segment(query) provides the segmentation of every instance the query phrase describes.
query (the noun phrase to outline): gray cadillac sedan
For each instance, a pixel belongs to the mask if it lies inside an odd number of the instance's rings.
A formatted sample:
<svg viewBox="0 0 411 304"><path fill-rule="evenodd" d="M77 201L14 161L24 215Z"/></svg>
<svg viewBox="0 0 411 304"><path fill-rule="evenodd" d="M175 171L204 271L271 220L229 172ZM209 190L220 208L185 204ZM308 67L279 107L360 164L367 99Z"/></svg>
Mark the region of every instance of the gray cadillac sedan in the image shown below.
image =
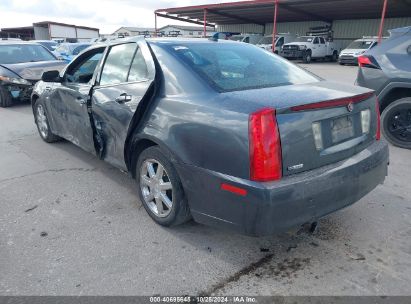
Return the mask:
<svg viewBox="0 0 411 304"><path fill-rule="evenodd" d="M376 97L369 89L325 81L277 56L251 45L229 41L216 41L204 39L151 39L133 38L105 45L96 45L82 53L61 72L50 71L43 74L42 81L37 84L32 95L33 112L40 136L45 142L53 142L64 138L130 174L136 181L136 189L145 208L154 221L165 226L181 224L192 218L197 222L234 230L249 235L265 235L287 230L315 220L354 203L384 181L387 174L388 146L380 137L380 120Z"/></svg>

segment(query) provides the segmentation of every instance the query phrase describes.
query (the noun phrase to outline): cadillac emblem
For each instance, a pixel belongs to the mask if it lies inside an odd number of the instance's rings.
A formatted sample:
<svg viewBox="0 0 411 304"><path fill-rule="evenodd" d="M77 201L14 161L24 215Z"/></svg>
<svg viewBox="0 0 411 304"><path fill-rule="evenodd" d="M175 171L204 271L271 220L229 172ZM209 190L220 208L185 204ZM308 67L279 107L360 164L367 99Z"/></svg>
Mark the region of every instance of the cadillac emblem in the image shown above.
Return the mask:
<svg viewBox="0 0 411 304"><path fill-rule="evenodd" d="M354 105L351 101L347 106L347 110L350 112L352 112L354 108Z"/></svg>

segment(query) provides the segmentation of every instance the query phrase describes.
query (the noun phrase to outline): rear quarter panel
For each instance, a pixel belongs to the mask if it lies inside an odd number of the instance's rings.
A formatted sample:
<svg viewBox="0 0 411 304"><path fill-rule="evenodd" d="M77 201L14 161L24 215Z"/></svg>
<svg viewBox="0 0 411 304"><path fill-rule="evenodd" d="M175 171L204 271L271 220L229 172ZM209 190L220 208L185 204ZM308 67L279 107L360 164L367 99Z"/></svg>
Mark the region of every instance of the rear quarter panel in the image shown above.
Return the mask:
<svg viewBox="0 0 411 304"><path fill-rule="evenodd" d="M156 138L168 148L177 162L207 169L237 177L249 178L248 141L248 115L201 104L188 101L190 96L179 97L175 96L158 99L158 104L150 114L150 118L142 131L149 138ZM196 98L210 98L210 96L196 96Z"/></svg>

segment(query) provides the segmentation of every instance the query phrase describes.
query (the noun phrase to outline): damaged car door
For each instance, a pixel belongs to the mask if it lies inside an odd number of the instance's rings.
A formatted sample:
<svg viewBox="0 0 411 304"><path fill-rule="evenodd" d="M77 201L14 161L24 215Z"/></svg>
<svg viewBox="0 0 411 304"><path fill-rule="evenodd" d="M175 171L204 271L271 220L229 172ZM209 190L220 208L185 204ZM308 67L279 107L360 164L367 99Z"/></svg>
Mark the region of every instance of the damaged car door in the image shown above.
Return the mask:
<svg viewBox="0 0 411 304"><path fill-rule="evenodd" d="M115 166L122 169L126 169L124 158L124 149L129 128L135 112L143 111L142 99L147 96L147 92L155 77L155 65L149 48L145 40L141 39L140 41L128 42L114 45L109 48L100 72L96 80L96 84L93 89L91 105L96 135L96 139L98 143L98 153L100 157Z"/></svg>
<svg viewBox="0 0 411 304"><path fill-rule="evenodd" d="M49 99L50 104L49 107L52 114L51 117L60 117L53 123L55 133L59 136L65 138L89 152L95 153L95 148L93 138L93 132L90 117L90 94L94 83L95 73L103 54L105 47L93 49L79 57L66 68L60 83L56 84Z"/></svg>

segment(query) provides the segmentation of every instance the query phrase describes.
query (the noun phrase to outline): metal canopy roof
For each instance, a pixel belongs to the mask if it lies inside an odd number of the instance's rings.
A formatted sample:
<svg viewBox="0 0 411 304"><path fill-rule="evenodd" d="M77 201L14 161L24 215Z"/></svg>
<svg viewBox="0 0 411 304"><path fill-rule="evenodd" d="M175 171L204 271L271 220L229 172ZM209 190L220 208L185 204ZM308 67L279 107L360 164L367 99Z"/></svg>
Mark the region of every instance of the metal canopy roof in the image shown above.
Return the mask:
<svg viewBox="0 0 411 304"><path fill-rule="evenodd" d="M244 1L204 5L171 8L155 10L156 15L177 20L186 21L199 24L203 24L205 10L206 11L207 25L218 24L237 24L252 23L262 25L273 22L274 6L275 0L257 0L255 1ZM375 19L380 18L384 0L278 0L279 6L277 22L318 21L330 22L334 20L359 19ZM386 18L398 17L411 17L411 0L389 0Z"/></svg>

